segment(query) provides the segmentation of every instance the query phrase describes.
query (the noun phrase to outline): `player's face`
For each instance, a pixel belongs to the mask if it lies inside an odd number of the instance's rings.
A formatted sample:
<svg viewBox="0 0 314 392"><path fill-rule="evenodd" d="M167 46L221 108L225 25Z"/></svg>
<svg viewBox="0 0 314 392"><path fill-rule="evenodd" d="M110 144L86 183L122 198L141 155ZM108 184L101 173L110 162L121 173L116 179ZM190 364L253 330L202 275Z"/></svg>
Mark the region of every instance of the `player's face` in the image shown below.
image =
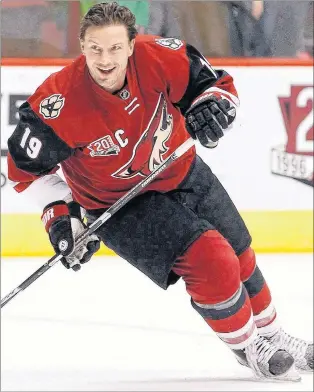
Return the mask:
<svg viewBox="0 0 314 392"><path fill-rule="evenodd" d="M134 47L134 40L129 41L127 30L124 25L110 25L108 26L92 26L87 28L84 39L81 42L82 51L86 58L86 62L90 73L95 82L108 92L113 93L122 88L125 80L128 58L132 55Z"/></svg>

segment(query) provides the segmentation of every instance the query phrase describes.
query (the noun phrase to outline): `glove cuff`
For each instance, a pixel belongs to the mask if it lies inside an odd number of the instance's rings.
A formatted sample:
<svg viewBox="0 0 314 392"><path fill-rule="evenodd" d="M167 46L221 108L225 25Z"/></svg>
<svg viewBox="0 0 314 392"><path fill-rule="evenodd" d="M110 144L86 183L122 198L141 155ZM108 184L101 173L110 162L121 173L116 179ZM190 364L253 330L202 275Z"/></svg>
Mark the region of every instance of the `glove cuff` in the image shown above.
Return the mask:
<svg viewBox="0 0 314 392"><path fill-rule="evenodd" d="M212 87L208 88L202 93L197 97L194 100L191 105L191 107L208 100L210 99L213 100L217 100L224 99L228 100L233 107L239 107L240 103L239 98L235 95L227 91L217 87Z"/></svg>
<svg viewBox="0 0 314 392"><path fill-rule="evenodd" d="M218 97L212 92L208 91L211 89L207 89L193 100L191 105L190 108L194 108L197 105L207 101L210 99L213 100L217 100Z"/></svg>
<svg viewBox="0 0 314 392"><path fill-rule="evenodd" d="M70 215L69 207L68 207L67 203L62 200L61 200L49 204L46 206L41 217L41 219L45 227L46 232L49 232L49 229L54 221L62 216L65 216Z"/></svg>

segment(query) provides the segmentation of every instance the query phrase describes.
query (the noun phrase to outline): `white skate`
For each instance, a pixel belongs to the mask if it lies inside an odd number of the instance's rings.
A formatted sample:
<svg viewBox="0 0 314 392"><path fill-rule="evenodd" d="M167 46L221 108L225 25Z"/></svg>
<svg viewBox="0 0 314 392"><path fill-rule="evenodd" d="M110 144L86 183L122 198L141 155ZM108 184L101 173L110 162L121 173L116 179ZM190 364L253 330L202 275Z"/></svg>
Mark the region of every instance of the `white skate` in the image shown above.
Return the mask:
<svg viewBox="0 0 314 392"><path fill-rule="evenodd" d="M313 372L313 343L307 342L301 339L293 337L288 334L281 328L271 337L267 338L272 344L276 345L278 349L286 350L295 360L295 365L298 370L309 372Z"/></svg>
<svg viewBox="0 0 314 392"><path fill-rule="evenodd" d="M270 380L289 381L300 381L301 379L300 375L297 371L294 364L294 358L286 351L280 349L265 338L259 335L257 337L249 346L242 350L233 350L235 353L240 364L251 368L258 378Z"/></svg>

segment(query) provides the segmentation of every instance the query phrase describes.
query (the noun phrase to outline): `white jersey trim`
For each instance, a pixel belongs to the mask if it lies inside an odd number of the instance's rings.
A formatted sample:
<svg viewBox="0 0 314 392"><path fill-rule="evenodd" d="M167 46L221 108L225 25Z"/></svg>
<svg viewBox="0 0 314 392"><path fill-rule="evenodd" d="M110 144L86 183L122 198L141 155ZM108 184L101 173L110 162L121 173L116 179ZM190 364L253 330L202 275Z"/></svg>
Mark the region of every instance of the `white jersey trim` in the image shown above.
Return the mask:
<svg viewBox="0 0 314 392"><path fill-rule="evenodd" d="M237 107L241 106L240 105L240 101L239 98L234 95L230 93L225 90L221 89L217 87L210 87L203 92L203 94L207 92L210 93L214 93L216 92L222 95L227 99L234 105Z"/></svg>

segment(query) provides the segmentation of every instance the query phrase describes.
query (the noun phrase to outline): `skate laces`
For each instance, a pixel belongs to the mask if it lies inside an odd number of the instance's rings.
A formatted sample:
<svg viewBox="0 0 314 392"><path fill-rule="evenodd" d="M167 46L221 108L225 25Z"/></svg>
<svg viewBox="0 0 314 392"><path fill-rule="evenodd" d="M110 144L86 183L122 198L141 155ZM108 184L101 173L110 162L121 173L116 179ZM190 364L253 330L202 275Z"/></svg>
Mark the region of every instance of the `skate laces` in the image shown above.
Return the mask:
<svg viewBox="0 0 314 392"><path fill-rule="evenodd" d="M274 343L277 343L276 338L278 335L278 342L282 348L287 350L295 359L302 359L306 356L305 355L308 345L308 343L302 339L294 337L290 335L281 329L273 338L274 338Z"/></svg>
<svg viewBox="0 0 314 392"><path fill-rule="evenodd" d="M263 374L261 367L258 365L261 364L263 369L266 365L267 367L270 359L274 354L274 353L278 351L278 348L265 338L263 336L259 336L245 349L247 360L251 367L254 368L257 373L261 375Z"/></svg>
<svg viewBox="0 0 314 392"><path fill-rule="evenodd" d="M269 360L278 349L277 347L268 341L268 340L261 336L260 336L254 341L256 348L257 358L257 362L266 363L268 363Z"/></svg>

